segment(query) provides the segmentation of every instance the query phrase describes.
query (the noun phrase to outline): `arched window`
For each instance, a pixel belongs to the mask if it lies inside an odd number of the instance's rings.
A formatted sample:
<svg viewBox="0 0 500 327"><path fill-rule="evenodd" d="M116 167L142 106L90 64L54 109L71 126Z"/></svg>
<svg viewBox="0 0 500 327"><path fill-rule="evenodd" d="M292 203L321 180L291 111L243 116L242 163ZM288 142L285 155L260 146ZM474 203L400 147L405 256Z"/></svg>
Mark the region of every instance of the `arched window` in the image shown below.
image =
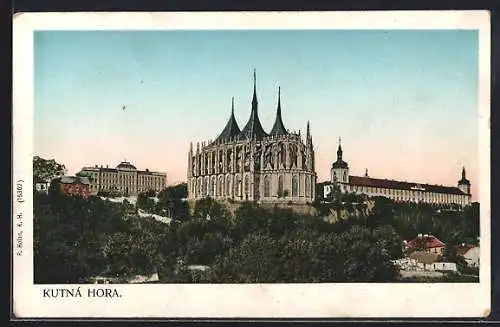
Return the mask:
<svg viewBox="0 0 500 327"><path fill-rule="evenodd" d="M298 196L298 178L295 174L292 178L292 196Z"/></svg>
<svg viewBox="0 0 500 327"><path fill-rule="evenodd" d="M264 178L264 197L270 197L270 177L266 175Z"/></svg>
<svg viewBox="0 0 500 327"><path fill-rule="evenodd" d="M278 179L278 194L281 196L283 196L284 190L284 179L282 175L280 175Z"/></svg>
<svg viewBox="0 0 500 327"><path fill-rule="evenodd" d="M202 180L200 177L197 181L197 185L198 195L200 198L202 195Z"/></svg>
<svg viewBox="0 0 500 327"><path fill-rule="evenodd" d="M237 178L237 195L240 196L242 195L242 183L241 178L239 175Z"/></svg>
<svg viewBox="0 0 500 327"><path fill-rule="evenodd" d="M244 187L245 197L248 197L249 193L249 178L247 174L245 177L244 183Z"/></svg>
<svg viewBox="0 0 500 327"><path fill-rule="evenodd" d="M346 182L347 182L347 174L344 170L343 175L343 181Z"/></svg>
<svg viewBox="0 0 500 327"><path fill-rule="evenodd" d="M305 194L306 196L310 196L311 191L310 186L311 188L310 178L311 177L307 176L305 178Z"/></svg>
<svg viewBox="0 0 500 327"><path fill-rule="evenodd" d="M218 196L223 196L224 192L223 194L223 177L220 177L219 180L219 185Z"/></svg>
<svg viewBox="0 0 500 327"><path fill-rule="evenodd" d="M226 195L229 196L231 195L231 188L230 177L228 176L226 176Z"/></svg>

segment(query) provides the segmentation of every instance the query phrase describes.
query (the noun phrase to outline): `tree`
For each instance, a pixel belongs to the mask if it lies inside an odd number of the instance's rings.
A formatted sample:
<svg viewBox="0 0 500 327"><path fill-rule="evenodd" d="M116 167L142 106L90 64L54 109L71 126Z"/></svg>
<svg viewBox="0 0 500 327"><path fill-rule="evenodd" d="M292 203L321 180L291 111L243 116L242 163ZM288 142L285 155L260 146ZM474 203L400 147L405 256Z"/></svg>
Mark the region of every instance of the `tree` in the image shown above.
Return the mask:
<svg viewBox="0 0 500 327"><path fill-rule="evenodd" d="M53 159L48 160L35 155L33 158L33 176L35 180L39 180L48 181L52 180L54 178L65 175L66 169L64 165L57 162Z"/></svg>
<svg viewBox="0 0 500 327"><path fill-rule="evenodd" d="M155 206L155 201L150 197L150 193L144 192L138 194L137 198L136 207L142 209L147 212L152 213Z"/></svg>
<svg viewBox="0 0 500 327"><path fill-rule="evenodd" d="M157 210L160 214L164 211L170 213L172 218L185 220L189 218L189 209L187 201L185 200L187 197L187 183L183 183L174 186L170 186L164 189L158 193L158 197Z"/></svg>
<svg viewBox="0 0 500 327"><path fill-rule="evenodd" d="M279 269L282 267L278 241L265 234L259 233L249 234L237 247L230 249L228 255L220 256L212 267L212 271L214 282L231 283L265 283L280 282L282 271Z"/></svg>

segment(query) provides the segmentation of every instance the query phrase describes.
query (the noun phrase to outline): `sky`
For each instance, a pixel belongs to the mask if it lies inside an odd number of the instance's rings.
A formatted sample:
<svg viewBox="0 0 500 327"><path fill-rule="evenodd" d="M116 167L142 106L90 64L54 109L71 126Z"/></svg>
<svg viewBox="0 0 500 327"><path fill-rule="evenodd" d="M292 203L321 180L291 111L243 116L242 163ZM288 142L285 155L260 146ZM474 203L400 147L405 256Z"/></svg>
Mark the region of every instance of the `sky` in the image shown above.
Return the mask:
<svg viewBox="0 0 500 327"><path fill-rule="evenodd" d="M249 118L253 86L253 69L256 69L259 115L264 129L269 132L275 119L278 87L281 87L282 116L286 129L304 133L309 120L315 149L318 182L327 181L340 136L345 160L349 165L351 175L363 175L366 168L371 177L404 180L430 184L456 185L464 165L472 185L473 198L479 182L478 131L478 33L472 30L227 30L179 31L35 31L34 154L66 164L69 174L76 174L83 166L104 165L115 166L122 160L130 161L138 168L166 172L168 185L186 181L189 144L214 139L223 129L230 115L232 97L234 97L236 119L241 129Z"/></svg>

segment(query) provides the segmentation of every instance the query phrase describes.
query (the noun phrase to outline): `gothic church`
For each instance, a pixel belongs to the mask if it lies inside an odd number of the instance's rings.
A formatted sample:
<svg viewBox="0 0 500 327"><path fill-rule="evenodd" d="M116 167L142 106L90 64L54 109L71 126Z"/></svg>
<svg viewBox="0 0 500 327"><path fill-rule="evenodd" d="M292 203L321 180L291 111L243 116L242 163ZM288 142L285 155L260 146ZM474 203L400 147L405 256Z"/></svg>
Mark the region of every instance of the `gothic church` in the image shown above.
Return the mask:
<svg viewBox="0 0 500 327"><path fill-rule="evenodd" d="M284 125L281 114L280 92L278 89L278 99L275 122L269 133L264 130L259 120L255 70L250 118L241 131L234 115L234 97L232 103L231 114L225 127L214 141L197 143L195 150L191 142L188 157L188 198L192 200L209 197L220 200L249 201L255 201L261 203L281 203L305 204L313 201L315 197L315 187L317 176L315 170L314 149L308 121L306 134L304 142L300 132L294 133L287 130Z"/></svg>

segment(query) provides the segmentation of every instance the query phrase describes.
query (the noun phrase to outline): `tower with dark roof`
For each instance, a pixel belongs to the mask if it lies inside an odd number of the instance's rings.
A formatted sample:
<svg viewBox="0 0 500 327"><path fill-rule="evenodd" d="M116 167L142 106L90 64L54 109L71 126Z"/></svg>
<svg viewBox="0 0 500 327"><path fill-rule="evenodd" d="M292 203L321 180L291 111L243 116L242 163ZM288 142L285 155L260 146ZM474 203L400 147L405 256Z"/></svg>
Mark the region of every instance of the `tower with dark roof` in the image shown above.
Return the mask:
<svg viewBox="0 0 500 327"><path fill-rule="evenodd" d="M213 141L197 143L195 150L191 144L188 153L188 199L193 200L209 197L219 200L250 201L256 201L264 203L282 203L305 204L315 199L315 187L317 178L314 163L314 149L308 121L305 143L300 133L290 132L284 126L281 107L281 88L278 89L278 97L275 121L269 133L265 131L259 119L256 78L255 69L253 75L253 94L251 104L250 117L241 131L234 116L234 98L232 104L230 117L222 131Z"/></svg>
<svg viewBox="0 0 500 327"><path fill-rule="evenodd" d="M281 110L281 103L280 90L280 86L278 89L278 101L276 115L275 121L271 131L270 134L272 136L284 135L289 134L284 126L282 119Z"/></svg>
<svg viewBox="0 0 500 327"><path fill-rule="evenodd" d="M234 96L232 99L231 115L225 127L221 133L216 139L215 142L218 143L224 143L229 141L237 137L240 133L241 132L234 115Z"/></svg>
<svg viewBox="0 0 500 327"><path fill-rule="evenodd" d="M258 105L256 89L256 73L254 69L254 76L253 74L254 84L253 95L251 109L251 113L248 121L239 135L239 139L249 139L260 140L264 137L269 136L263 129L258 116Z"/></svg>
<svg viewBox="0 0 500 327"><path fill-rule="evenodd" d="M463 167L462 172L462 177L458 182L458 188L463 192L466 194L470 194L471 188L470 181L466 178L466 174L465 167Z"/></svg>
<svg viewBox="0 0 500 327"><path fill-rule="evenodd" d="M337 152L337 160L332 164L331 171L331 182L334 183L340 182L343 183L349 183L349 169L348 165L343 159L343 152L341 144L341 140L339 136L339 142Z"/></svg>

